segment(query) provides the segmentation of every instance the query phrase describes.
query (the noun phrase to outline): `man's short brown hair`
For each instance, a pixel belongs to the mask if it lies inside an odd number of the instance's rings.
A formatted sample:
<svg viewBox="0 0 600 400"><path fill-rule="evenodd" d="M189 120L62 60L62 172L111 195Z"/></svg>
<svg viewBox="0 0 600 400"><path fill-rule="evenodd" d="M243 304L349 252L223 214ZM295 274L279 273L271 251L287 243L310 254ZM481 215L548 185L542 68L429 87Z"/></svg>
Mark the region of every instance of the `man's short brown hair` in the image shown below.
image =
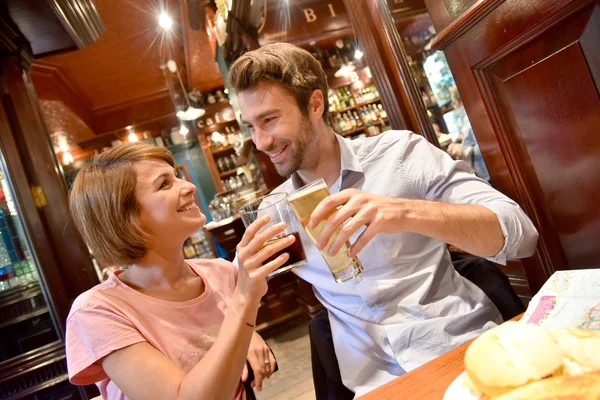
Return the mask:
<svg viewBox="0 0 600 400"><path fill-rule="evenodd" d="M96 155L90 162L82 166L73 183L69 197L69 204L73 220L84 240L101 264L108 265L131 265L143 257L147 251L148 236L139 225L140 206L135 195L137 175L133 165L137 162L148 160L160 160L174 166L172 154L167 149L143 143L124 143Z"/></svg>
<svg viewBox="0 0 600 400"><path fill-rule="evenodd" d="M327 78L319 62L307 51L291 44L285 43L272 43L244 54L235 61L231 67L227 77L227 85L238 93L255 87L262 82L274 82L295 98L300 110L304 116L308 116L308 104L313 91L317 89L323 93L324 101L324 110L322 116L326 122L329 108Z"/></svg>

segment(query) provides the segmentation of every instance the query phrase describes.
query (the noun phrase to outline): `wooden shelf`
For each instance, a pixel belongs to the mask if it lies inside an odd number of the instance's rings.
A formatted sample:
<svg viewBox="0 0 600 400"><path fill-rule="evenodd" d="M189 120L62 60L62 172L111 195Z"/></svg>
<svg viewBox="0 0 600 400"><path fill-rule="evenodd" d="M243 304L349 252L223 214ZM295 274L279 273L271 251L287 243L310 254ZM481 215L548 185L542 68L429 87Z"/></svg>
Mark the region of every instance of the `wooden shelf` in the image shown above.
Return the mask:
<svg viewBox="0 0 600 400"><path fill-rule="evenodd" d="M367 105L382 101L381 100L378 96L378 98L365 102L359 103L357 103L355 108L356 108Z"/></svg>
<svg viewBox="0 0 600 400"><path fill-rule="evenodd" d="M345 112L349 110L355 110L356 108L356 106L350 106L352 107L347 107L339 110L331 111L333 113L341 113Z"/></svg>
<svg viewBox="0 0 600 400"><path fill-rule="evenodd" d="M345 137L353 134L358 132L365 131L366 128L363 126L364 127L357 128L350 131L342 132L339 134L344 137Z"/></svg>
<svg viewBox="0 0 600 400"><path fill-rule="evenodd" d="M212 147L211 150L212 154L215 155L228 152L233 150L233 146L231 145L228 146L214 149Z"/></svg>
<svg viewBox="0 0 600 400"><path fill-rule="evenodd" d="M206 125L202 127L198 126L197 125L198 129L202 130L206 132L207 129L212 131L213 130L220 127L226 126L232 123L236 123L237 126L237 121L234 117L234 119L228 120L229 121L216 122L210 125Z"/></svg>
<svg viewBox="0 0 600 400"><path fill-rule="evenodd" d="M356 103L355 106L347 107L339 110L333 111L332 109L331 113L341 113L346 112L350 110L358 110L358 108L364 106L375 103L379 102L381 101L380 97L375 99L361 103Z"/></svg>
<svg viewBox="0 0 600 400"><path fill-rule="evenodd" d="M237 173L237 169L232 169L234 170L227 171L219 174L220 177L223 178L236 175Z"/></svg>
<svg viewBox="0 0 600 400"><path fill-rule="evenodd" d="M213 104L206 104L202 106L198 106L201 108L205 110L206 114L215 113L232 106L231 105L228 101L221 101Z"/></svg>

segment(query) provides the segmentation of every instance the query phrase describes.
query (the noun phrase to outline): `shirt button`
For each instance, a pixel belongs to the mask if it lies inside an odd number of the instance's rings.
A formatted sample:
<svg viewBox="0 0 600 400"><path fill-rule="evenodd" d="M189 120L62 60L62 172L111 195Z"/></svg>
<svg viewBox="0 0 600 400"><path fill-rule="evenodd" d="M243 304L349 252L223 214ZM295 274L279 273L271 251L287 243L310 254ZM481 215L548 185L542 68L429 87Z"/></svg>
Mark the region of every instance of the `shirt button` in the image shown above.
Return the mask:
<svg viewBox="0 0 600 400"><path fill-rule="evenodd" d="M401 358L401 362L403 363L407 363L409 361L408 357L404 356Z"/></svg>
<svg viewBox="0 0 600 400"><path fill-rule="evenodd" d="M373 306L374 309L379 310L380 308L381 307L379 303L375 303Z"/></svg>

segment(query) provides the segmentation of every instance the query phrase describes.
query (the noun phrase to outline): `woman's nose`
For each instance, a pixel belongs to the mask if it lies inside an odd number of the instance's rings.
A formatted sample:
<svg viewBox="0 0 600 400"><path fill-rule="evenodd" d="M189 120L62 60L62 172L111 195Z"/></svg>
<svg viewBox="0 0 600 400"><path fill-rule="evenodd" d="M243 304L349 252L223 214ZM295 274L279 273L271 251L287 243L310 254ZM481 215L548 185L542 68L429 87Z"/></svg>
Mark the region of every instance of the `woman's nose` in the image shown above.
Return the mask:
<svg viewBox="0 0 600 400"><path fill-rule="evenodd" d="M182 194L185 196L195 192L196 190L196 186L192 183L186 181L182 181L185 183L183 183Z"/></svg>

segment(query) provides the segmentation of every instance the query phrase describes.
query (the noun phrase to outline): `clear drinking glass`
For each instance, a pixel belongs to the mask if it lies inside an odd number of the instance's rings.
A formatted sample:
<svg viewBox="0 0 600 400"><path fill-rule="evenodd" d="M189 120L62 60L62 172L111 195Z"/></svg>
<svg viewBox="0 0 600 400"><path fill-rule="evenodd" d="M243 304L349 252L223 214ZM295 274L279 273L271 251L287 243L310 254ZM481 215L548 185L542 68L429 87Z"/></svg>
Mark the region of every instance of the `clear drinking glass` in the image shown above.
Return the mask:
<svg viewBox="0 0 600 400"><path fill-rule="evenodd" d="M295 236L295 241L289 246L279 251L263 262L265 264L273 260L286 251L290 255L287 262L275 271L268 275L268 279L274 277L306 263L306 257L298 231L300 227L289 205L287 193L275 193L260 197L245 204L239 209L239 213L246 228L259 218L269 214L270 219L266 226L262 227L259 232L261 232L268 228L281 222L285 222L286 226L285 231L268 240L262 247L291 235Z"/></svg>
<svg viewBox="0 0 600 400"><path fill-rule="evenodd" d="M330 194L324 179L318 179L302 187L289 195L288 200L293 211L303 227L311 238L315 244L320 233L329 215L323 220L313 229L308 228L306 225L310 216L319 203ZM341 226L335 232L327 245L324 249L320 251L322 256L325 260L336 282L340 283L353 278L360 282L360 273L364 270L357 257L348 257L347 252L351 245L347 240L335 256L329 256L327 253L333 239L340 232Z"/></svg>

